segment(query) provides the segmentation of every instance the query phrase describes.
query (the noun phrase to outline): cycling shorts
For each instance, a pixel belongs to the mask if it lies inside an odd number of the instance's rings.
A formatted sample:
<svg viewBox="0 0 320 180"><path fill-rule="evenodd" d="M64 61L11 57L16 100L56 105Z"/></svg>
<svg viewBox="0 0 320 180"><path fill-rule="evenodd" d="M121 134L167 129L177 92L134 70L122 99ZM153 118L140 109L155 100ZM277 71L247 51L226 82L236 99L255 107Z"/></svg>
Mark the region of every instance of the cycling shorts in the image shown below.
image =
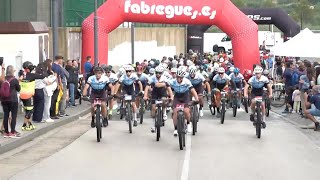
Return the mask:
<svg viewBox="0 0 320 180"><path fill-rule="evenodd" d="M155 99L159 99L166 98L168 96L167 93L167 87L158 88L154 87L151 94L151 100L152 98L151 103L151 104L155 104Z"/></svg>
<svg viewBox="0 0 320 180"><path fill-rule="evenodd" d="M188 108L188 104L190 101L190 95L189 91L185 93L176 93L174 97L173 103L173 107L175 108L177 104L184 104L186 108L187 106Z"/></svg>

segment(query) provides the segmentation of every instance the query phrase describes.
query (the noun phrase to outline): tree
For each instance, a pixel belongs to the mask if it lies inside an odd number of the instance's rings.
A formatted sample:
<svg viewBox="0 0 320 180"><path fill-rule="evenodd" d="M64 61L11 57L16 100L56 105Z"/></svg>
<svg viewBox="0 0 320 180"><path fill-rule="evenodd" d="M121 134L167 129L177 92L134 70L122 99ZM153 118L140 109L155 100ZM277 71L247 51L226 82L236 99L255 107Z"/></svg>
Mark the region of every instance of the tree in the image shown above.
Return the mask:
<svg viewBox="0 0 320 180"><path fill-rule="evenodd" d="M231 0L235 6L239 7L237 8L244 7L245 7L245 0Z"/></svg>
<svg viewBox="0 0 320 180"><path fill-rule="evenodd" d="M275 7L276 5L274 2L274 0L264 0L263 5L265 7Z"/></svg>

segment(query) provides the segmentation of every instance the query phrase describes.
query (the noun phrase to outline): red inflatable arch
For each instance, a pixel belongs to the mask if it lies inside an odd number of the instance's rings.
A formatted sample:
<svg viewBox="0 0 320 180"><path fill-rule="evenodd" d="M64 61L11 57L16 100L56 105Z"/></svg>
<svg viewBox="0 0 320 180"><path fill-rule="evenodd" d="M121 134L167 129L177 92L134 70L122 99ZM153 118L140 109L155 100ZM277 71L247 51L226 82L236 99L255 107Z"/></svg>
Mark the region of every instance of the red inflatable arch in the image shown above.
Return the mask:
<svg viewBox="0 0 320 180"><path fill-rule="evenodd" d="M109 0L98 9L99 21L98 19L99 28L98 32L99 36L99 57L98 57L100 64L108 64L108 34L124 22L164 23L169 24L190 24L211 25L215 25L231 37L235 61L235 65L243 70L245 68L252 69L253 64L259 63L258 36L258 26L244 14L229 0L199 0L195 1L187 0ZM94 53L94 30L93 26L94 22L94 14L92 14L84 20L82 27L82 63L86 61L85 57L89 55L93 57Z"/></svg>

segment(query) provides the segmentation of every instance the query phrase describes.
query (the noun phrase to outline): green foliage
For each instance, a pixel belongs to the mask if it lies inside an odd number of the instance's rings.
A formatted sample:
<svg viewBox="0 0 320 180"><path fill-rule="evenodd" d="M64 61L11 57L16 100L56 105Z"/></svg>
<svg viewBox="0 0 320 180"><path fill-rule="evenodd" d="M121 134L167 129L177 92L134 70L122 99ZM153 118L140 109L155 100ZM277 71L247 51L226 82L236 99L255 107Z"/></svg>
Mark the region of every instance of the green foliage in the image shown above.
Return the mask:
<svg viewBox="0 0 320 180"><path fill-rule="evenodd" d="M282 8L296 21L297 21L300 25L302 20L303 29L307 27L314 30L316 29L320 29L320 0L231 0L236 6L240 8L245 7L253 8L264 7L278 7Z"/></svg>

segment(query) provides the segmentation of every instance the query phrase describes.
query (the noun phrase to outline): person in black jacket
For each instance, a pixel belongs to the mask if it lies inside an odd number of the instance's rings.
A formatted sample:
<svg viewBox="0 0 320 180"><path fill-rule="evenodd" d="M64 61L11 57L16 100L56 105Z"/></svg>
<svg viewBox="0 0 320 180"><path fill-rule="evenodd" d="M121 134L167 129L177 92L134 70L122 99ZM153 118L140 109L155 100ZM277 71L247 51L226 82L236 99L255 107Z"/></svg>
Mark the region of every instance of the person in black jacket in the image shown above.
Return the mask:
<svg viewBox="0 0 320 180"><path fill-rule="evenodd" d="M75 90L78 79L78 72L76 68L73 65L71 60L68 60L65 68L69 73L69 78L67 78L67 86L69 90L70 99L69 102L71 105L72 106L76 106L75 103Z"/></svg>
<svg viewBox="0 0 320 180"><path fill-rule="evenodd" d="M15 130L18 108L18 101L17 94L20 90L20 86L18 81L14 76L14 74L15 70L13 66L10 65L7 67L5 79L6 80L10 83L10 98L4 98L6 99L1 98L1 102L3 109L4 115L3 119L4 129L5 127L4 137L13 138L18 138L20 137L20 133ZM11 121L10 126L11 130L9 132L9 126L8 128L9 121L9 117L11 111ZM5 69L3 65L2 67L2 71L4 75L4 73ZM0 86L4 83L1 80L1 84Z"/></svg>

